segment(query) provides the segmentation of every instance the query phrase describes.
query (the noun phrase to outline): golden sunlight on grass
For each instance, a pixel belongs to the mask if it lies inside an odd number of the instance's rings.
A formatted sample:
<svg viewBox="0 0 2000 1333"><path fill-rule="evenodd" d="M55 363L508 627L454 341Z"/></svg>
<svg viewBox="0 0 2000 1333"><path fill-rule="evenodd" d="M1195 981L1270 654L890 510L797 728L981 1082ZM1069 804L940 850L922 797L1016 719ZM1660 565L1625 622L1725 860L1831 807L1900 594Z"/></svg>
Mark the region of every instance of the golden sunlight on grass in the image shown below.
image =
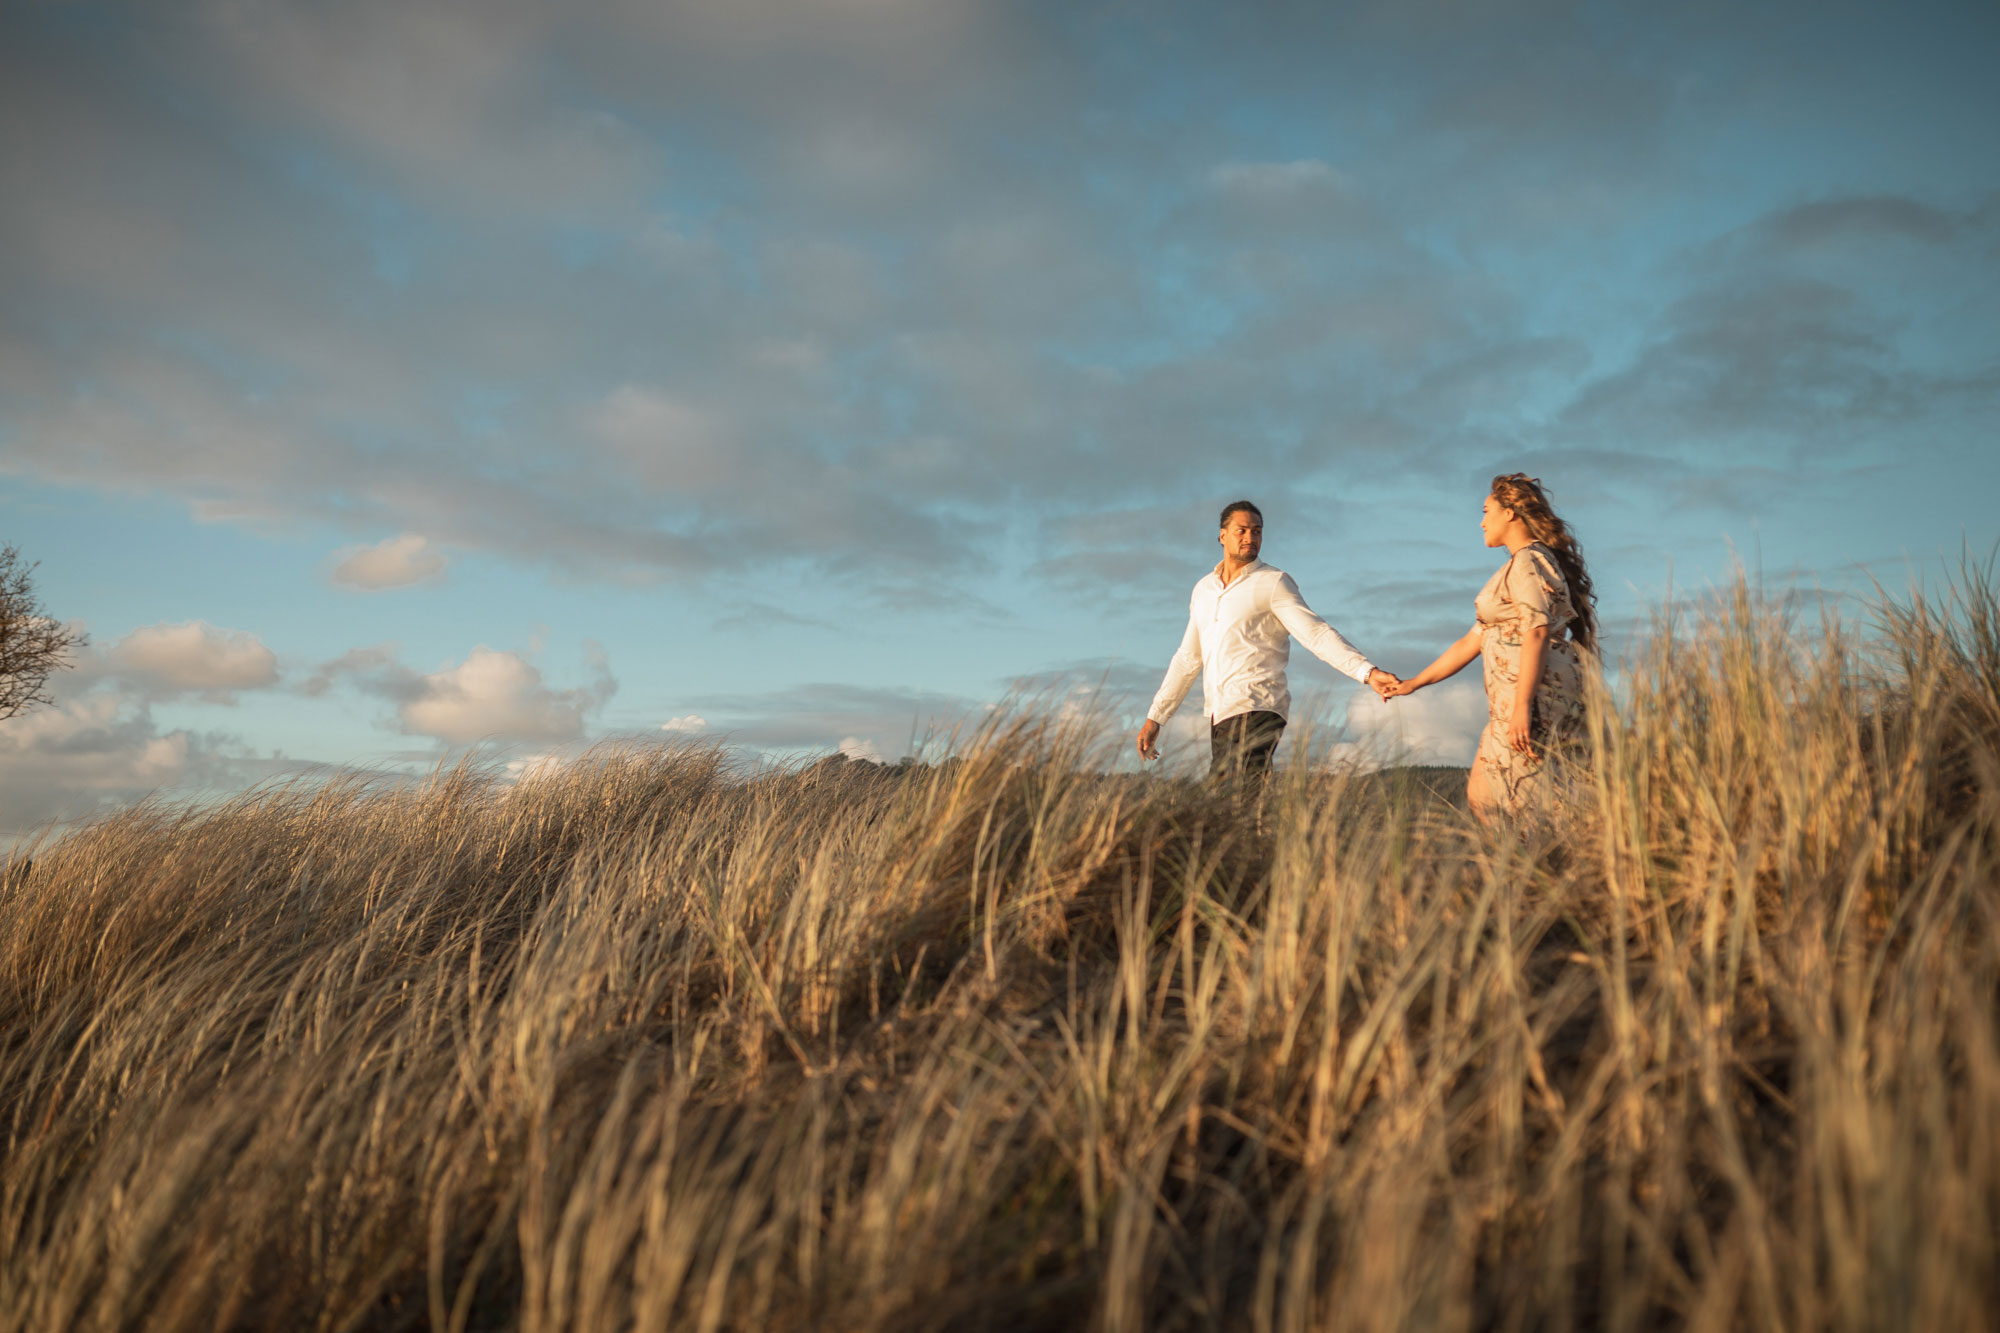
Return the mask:
<svg viewBox="0 0 2000 1333"><path fill-rule="evenodd" d="M1285 775L1257 803L1170 779L1103 776L1101 738L1029 717L994 726L944 764L898 775L834 766L740 781L702 748L613 752L509 786L463 769L411 790L362 783L250 796L221 809L130 811L17 857L0 895L0 1329L1101 1329L1994 1328L2000 1324L2000 630L1991 583L1975 577L1943 601L1894 604L1872 634L1797 628L1729 601L1695 624L1661 628L1611 702L1594 700L1594 767L1559 827L1524 839L1482 830L1410 776Z"/></svg>

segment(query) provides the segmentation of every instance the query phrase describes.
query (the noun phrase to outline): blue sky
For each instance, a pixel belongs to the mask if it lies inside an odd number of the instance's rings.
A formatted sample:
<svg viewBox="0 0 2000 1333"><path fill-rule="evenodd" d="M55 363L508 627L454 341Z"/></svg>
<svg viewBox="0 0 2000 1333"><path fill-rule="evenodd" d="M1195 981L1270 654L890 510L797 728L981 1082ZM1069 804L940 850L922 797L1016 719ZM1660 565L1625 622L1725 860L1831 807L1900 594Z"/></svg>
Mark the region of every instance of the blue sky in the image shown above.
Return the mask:
<svg viewBox="0 0 2000 1333"><path fill-rule="evenodd" d="M0 725L0 833L166 791L218 790L319 763L423 768L475 744L498 761L568 753L607 737L723 736L749 752L899 754L930 719L963 717L1015 691L1102 683L1133 721L1177 640L1188 586L1212 563L1215 510L1241 494L1267 510L1267 553L1364 652L1409 673L1457 633L1492 559L1475 534L1486 479L1517 467L1543 477L1585 541L1610 626L1629 629L1665 592L1719 581L1741 556L1771 581L1849 592L2000 540L2000 319L2000 22L1989 5L1032 4L953 0L338 4L218 0L173 6L13 3L0 24L0 529L34 561L44 603L93 639L53 706ZM1354 738L1462 760L1480 721L1471 678L1384 709L1298 654L1299 693Z"/></svg>

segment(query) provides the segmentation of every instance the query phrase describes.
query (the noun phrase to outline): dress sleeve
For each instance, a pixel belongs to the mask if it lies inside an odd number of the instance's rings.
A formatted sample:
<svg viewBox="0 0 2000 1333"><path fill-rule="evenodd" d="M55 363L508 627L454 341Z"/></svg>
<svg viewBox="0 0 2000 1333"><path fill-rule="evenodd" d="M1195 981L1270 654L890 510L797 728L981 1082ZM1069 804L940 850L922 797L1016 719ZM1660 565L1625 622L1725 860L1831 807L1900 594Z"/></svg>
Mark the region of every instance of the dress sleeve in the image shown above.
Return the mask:
<svg viewBox="0 0 2000 1333"><path fill-rule="evenodd" d="M1514 560L1508 574L1508 593L1515 606L1520 626L1523 630L1548 626L1564 580L1551 557L1537 548L1525 548Z"/></svg>

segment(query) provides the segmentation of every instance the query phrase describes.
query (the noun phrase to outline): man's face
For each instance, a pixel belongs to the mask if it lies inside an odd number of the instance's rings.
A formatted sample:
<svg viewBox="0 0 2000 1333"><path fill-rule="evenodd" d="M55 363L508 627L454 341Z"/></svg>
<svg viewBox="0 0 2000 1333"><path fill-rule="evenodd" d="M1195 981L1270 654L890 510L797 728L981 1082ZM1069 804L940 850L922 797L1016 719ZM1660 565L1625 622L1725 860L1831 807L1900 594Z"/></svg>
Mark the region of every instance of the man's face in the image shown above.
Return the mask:
<svg viewBox="0 0 2000 1333"><path fill-rule="evenodd" d="M1261 547L1262 523L1253 513L1240 510L1230 514L1221 529L1219 539L1226 555L1242 562L1256 559Z"/></svg>

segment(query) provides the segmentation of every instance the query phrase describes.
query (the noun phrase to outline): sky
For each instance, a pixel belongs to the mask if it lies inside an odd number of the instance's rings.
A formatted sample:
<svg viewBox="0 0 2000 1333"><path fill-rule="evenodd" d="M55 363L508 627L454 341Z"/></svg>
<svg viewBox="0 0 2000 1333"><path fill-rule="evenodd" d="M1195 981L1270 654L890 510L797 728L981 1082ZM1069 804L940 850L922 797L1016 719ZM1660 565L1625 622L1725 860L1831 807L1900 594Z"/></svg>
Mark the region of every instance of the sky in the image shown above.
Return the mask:
<svg viewBox="0 0 2000 1333"><path fill-rule="evenodd" d="M122 806L343 767L418 773L471 752L513 770L609 740L716 741L767 760L837 752L890 760L1007 700L1096 709L1112 727L1135 727L1181 633L1189 586L1212 566L1220 505L1247 496L1266 513L1265 557L1371 659L1411 675L1463 630L1493 559L1476 525L1493 474L1538 475L1584 543L1614 655L1665 600L1732 577L1848 597L1994 550L2000 494L2000 10L1989 4L1573 4L1550 0L1194 4L961 0L54 3L4 0L0 24L0 535L32 562L43 605L91 640L47 706L0 723L0 835ZM1295 650L1296 730L1436 762L1465 762L1484 717L1476 673L1387 706ZM1168 730L1182 755L1202 747L1198 695Z"/></svg>

